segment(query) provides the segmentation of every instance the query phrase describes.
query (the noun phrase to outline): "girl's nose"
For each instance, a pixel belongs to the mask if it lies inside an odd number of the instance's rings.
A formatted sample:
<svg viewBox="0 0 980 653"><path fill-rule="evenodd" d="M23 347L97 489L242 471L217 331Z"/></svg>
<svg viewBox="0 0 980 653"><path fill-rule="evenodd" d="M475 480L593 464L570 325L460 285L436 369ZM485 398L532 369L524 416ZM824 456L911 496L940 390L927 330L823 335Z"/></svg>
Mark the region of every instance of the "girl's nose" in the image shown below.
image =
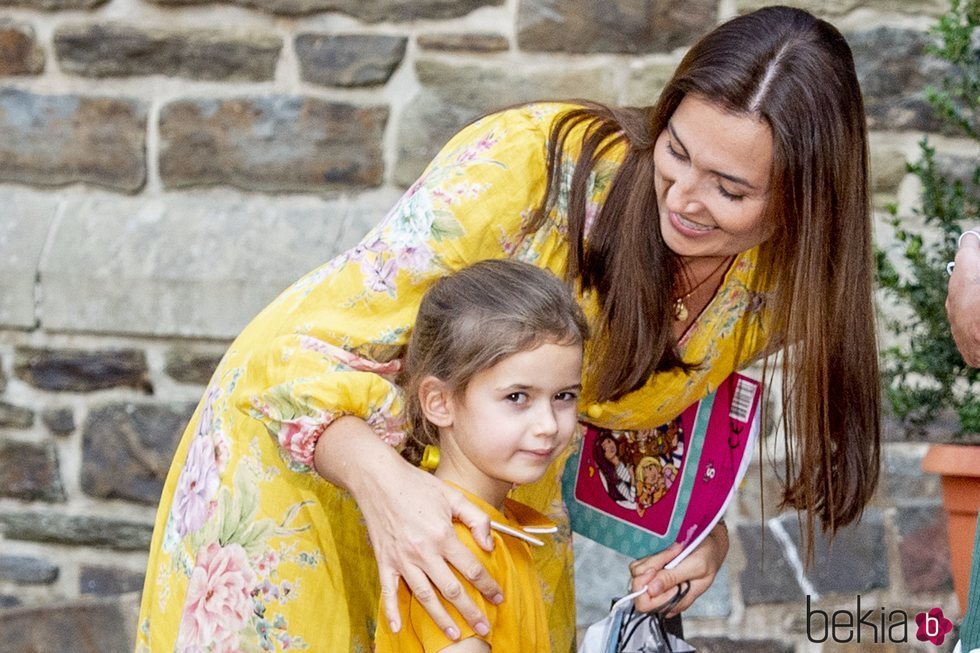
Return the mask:
<svg viewBox="0 0 980 653"><path fill-rule="evenodd" d="M539 412L535 426L535 434L545 436L551 436L557 433L558 428L557 419L553 408L549 405L542 408Z"/></svg>

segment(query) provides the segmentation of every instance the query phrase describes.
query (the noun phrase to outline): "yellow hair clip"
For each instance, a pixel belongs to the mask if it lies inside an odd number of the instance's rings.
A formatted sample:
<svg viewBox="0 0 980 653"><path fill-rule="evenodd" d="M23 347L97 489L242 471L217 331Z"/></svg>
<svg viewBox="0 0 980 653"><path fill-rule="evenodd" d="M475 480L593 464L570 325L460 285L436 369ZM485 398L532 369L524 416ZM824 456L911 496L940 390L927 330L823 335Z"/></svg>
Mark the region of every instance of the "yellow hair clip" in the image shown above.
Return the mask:
<svg viewBox="0 0 980 653"><path fill-rule="evenodd" d="M440 452L438 447L434 445L426 445L424 449L421 461L419 466L424 470L431 472L434 472L438 466L440 461Z"/></svg>

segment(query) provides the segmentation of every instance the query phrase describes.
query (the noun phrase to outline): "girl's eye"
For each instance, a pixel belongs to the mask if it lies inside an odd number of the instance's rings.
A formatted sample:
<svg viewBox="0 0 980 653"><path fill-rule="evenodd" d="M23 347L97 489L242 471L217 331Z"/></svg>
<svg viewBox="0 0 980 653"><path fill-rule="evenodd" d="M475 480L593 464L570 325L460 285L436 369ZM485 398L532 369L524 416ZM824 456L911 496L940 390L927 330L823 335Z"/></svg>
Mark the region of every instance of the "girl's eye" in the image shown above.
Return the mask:
<svg viewBox="0 0 980 653"><path fill-rule="evenodd" d="M745 195L740 195L732 193L726 190L723 186L719 184L718 189L719 193L726 199L733 201L739 201L743 199Z"/></svg>
<svg viewBox="0 0 980 653"><path fill-rule="evenodd" d="M527 394L523 392L514 392L509 394L504 398L511 403L519 404L524 404L527 400Z"/></svg>
<svg viewBox="0 0 980 653"><path fill-rule="evenodd" d="M561 392L555 395L555 399L559 401L577 401L577 393L570 391L564 391L566 392Z"/></svg>
<svg viewBox="0 0 980 653"><path fill-rule="evenodd" d="M686 161L687 157L683 154L675 150L671 142L667 141L666 145L666 149L671 156L676 159L680 161Z"/></svg>

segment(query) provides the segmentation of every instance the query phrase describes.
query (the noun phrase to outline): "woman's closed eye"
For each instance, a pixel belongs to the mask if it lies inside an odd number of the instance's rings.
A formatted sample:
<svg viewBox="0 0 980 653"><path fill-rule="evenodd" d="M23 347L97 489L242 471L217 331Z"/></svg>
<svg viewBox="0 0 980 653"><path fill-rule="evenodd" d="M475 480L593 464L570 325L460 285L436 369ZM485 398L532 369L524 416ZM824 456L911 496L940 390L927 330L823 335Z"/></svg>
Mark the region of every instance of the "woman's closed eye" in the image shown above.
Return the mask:
<svg viewBox="0 0 980 653"><path fill-rule="evenodd" d="M731 201L739 201L744 199L744 195L735 194L727 190L719 183L717 187L718 191L722 197Z"/></svg>
<svg viewBox="0 0 980 653"><path fill-rule="evenodd" d="M719 183L717 186L718 193L724 198L731 201L736 202L744 199L744 195L738 194L727 190L724 186ZM666 150L671 156L679 161L684 162L688 161L687 155L675 149L672 143L668 140L666 143Z"/></svg>
<svg viewBox="0 0 980 653"><path fill-rule="evenodd" d="M666 143L666 149L669 154L674 158L685 163L689 158L683 153L675 149L672 143L668 140Z"/></svg>

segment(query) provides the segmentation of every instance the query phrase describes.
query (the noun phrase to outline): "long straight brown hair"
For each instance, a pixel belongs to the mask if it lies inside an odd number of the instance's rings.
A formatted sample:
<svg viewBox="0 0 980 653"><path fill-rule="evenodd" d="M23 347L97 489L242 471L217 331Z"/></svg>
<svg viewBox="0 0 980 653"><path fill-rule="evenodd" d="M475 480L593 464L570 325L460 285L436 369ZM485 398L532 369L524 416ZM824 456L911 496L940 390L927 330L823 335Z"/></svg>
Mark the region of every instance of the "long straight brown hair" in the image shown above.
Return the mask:
<svg viewBox="0 0 980 653"><path fill-rule="evenodd" d="M811 551L815 516L830 533L858 518L877 485L880 441L880 395L874 307L867 141L863 104L850 49L836 28L802 10L771 6L723 23L690 49L653 108L614 108L588 102L561 115L553 124L548 153L549 180L544 200L528 227L536 230L555 207L563 166L574 165L568 205L569 276L597 294L601 312L593 342L598 399L616 399L639 388L657 371L690 367L680 357L672 330L672 304L680 263L661 236L654 184L654 143L685 96L693 93L729 112L765 121L773 135L773 157L769 202L764 212L776 231L761 247L752 286L768 290L769 344L787 346L782 361L782 422L787 438L784 504L807 512L807 549ZM624 141L627 151L586 241L586 193L588 177L609 149ZM566 163L571 138L582 143L575 163Z"/></svg>

